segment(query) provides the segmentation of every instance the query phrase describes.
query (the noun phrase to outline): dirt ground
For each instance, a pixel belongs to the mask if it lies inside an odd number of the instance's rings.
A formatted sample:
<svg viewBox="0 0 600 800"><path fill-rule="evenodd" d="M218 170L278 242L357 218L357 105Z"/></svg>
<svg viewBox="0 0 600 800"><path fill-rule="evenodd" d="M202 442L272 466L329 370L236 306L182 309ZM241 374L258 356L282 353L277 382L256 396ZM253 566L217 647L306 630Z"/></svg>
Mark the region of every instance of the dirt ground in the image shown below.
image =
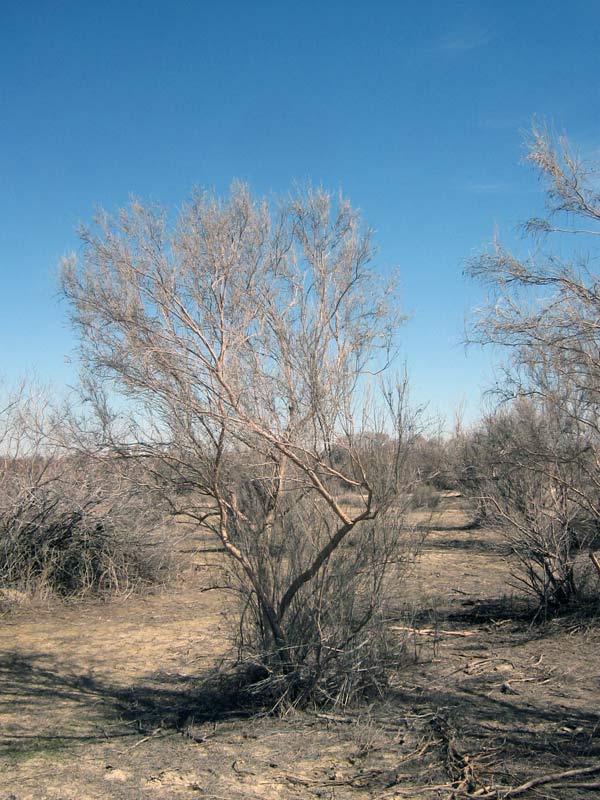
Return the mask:
<svg viewBox="0 0 600 800"><path fill-rule="evenodd" d="M411 798L460 798L460 790L490 797L506 797L506 790L546 774L597 766L599 770L524 789L518 797L570 799L600 797L600 621L580 615L547 620L533 619L518 592L508 585L510 557L495 531L470 528L459 498L445 497L441 512L421 520L430 530L409 578L391 587L397 612L390 621L399 636L408 636L417 660L395 675L390 695L370 705L340 713L293 712L282 718L263 715L240 717L207 688L206 677L228 653L227 629L221 612L228 599L220 590L207 590L207 570L196 569L177 588L115 601L17 609L0 617L0 800L160 800L168 798L219 800Z"/></svg>

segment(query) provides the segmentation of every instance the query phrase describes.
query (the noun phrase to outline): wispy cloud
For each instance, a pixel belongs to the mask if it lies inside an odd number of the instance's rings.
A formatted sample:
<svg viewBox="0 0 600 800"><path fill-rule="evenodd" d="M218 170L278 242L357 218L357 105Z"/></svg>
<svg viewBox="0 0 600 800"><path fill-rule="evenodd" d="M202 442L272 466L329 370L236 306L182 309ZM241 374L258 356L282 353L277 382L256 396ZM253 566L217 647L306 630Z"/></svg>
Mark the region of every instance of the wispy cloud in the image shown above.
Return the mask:
<svg viewBox="0 0 600 800"><path fill-rule="evenodd" d="M480 30L459 30L448 32L430 44L428 48L430 54L451 57L458 57L480 48L484 47L491 43L493 37L488 31Z"/></svg>
<svg viewBox="0 0 600 800"><path fill-rule="evenodd" d="M456 26L441 33L434 38L416 43L412 49L405 52L405 56L410 63L417 64L427 62L445 62L459 59L487 46L495 40L493 35L488 29L471 26Z"/></svg>

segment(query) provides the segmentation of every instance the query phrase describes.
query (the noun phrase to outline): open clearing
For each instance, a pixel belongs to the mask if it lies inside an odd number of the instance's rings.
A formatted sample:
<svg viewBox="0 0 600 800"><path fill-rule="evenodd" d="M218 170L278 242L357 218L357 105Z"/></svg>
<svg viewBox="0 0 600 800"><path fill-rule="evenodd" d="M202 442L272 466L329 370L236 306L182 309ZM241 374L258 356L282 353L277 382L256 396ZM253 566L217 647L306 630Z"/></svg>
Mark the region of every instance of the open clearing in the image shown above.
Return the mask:
<svg viewBox="0 0 600 800"><path fill-rule="evenodd" d="M441 511L428 520L429 535L406 585L397 587L397 619L391 621L419 659L394 677L393 690L382 700L346 713L291 713L282 718L260 715L241 717L207 688L205 677L229 651L222 609L228 597L219 590L203 591L210 582L207 570L197 569L178 588L112 602L17 610L2 617L0 628L0 799L5 800L63 800L197 798L217 800L295 798L451 798L456 785L474 791L486 786L517 786L536 776L600 764L600 674L598 668L599 623L580 615L533 621L522 600L509 585L507 555L495 531L470 528L458 498L445 497ZM518 796L568 799L600 797L600 771L539 786ZM411 598L412 620L401 616ZM419 635L400 629L414 624Z"/></svg>

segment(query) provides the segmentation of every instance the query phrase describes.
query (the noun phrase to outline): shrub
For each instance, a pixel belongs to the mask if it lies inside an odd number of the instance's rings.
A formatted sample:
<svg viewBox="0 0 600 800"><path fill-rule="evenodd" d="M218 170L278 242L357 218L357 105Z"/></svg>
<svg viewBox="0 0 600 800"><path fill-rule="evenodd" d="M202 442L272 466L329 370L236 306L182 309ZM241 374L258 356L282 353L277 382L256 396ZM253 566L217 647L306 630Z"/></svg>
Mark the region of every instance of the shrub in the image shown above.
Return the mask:
<svg viewBox="0 0 600 800"><path fill-rule="evenodd" d="M259 665L281 702L342 701L353 692L342 688L368 672L354 659L369 653L362 633L379 617L382 568L397 558L388 547L393 537L383 523L403 484L402 466L414 435L404 383L391 374L391 355L396 352L399 309L394 281L373 272L371 235L349 203L320 189L300 192L275 204L253 198L246 186L235 185L227 199L196 193L171 226L167 212L135 201L115 217L100 213L92 226L82 231L81 255L64 261L61 281L81 343L83 373L110 393L121 392L129 416L125 436L114 435L120 449L143 455L161 481L174 510L216 536L235 574L243 602L237 625L241 651ZM375 675L382 660L377 650L370 665ZM360 547L345 547L349 540L360 541ZM351 491L356 502L345 503Z"/></svg>
<svg viewBox="0 0 600 800"><path fill-rule="evenodd" d="M0 587L29 591L46 590L62 596L123 592L142 582L152 582L159 578L164 560L159 548L148 549L148 534L161 520L160 506L132 481L138 465L78 452L67 426L59 423L47 403L39 404L39 396L23 389L0 412Z"/></svg>
<svg viewBox="0 0 600 800"><path fill-rule="evenodd" d="M141 541L129 532L119 528L107 513L100 512L91 505L86 508L75 506L72 501L47 488L32 487L20 501L4 511L0 517L0 586L30 590L47 590L62 596L122 592L142 582L155 582L160 574L161 561L156 554L150 554Z"/></svg>
<svg viewBox="0 0 600 800"><path fill-rule="evenodd" d="M440 493L434 487L427 484L417 484L414 488L411 495L411 505L412 509L416 510L420 509L435 510L438 506L440 502Z"/></svg>
<svg viewBox="0 0 600 800"><path fill-rule="evenodd" d="M532 401L521 400L510 407L487 417L479 428L473 432L465 446L464 492L476 503L478 516L500 527L513 554L513 576L543 607L557 607L576 601L582 593L581 551L592 546L597 537L597 518L592 508L581 502L588 492L587 477L592 466L588 459L588 452L578 437L569 435L568 421L560 420Z"/></svg>
<svg viewBox="0 0 600 800"><path fill-rule="evenodd" d="M415 542L403 527L401 510L395 509L356 526L352 534L332 555L310 585L306 584L297 592L283 616L282 632L286 643L285 649L274 647L270 627L243 574L233 570L240 601L237 643L240 664L253 667L253 690L274 706L300 705L343 706L360 698L381 694L388 684L389 672L395 670L408 658L403 643L386 625L388 583L384 576L393 574L396 585L401 584L404 569L411 559ZM333 520L328 508L298 499L289 506L280 525L275 526L272 546L267 553L254 549L253 562L264 587L275 595L288 585L306 556L304 552L325 540Z"/></svg>

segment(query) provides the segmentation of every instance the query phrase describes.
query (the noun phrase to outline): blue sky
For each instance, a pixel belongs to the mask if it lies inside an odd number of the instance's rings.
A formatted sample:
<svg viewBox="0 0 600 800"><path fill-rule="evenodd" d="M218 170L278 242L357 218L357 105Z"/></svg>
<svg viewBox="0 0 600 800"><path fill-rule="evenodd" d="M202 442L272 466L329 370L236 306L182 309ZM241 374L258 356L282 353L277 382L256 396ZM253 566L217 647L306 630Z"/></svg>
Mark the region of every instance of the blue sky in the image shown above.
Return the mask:
<svg viewBox="0 0 600 800"><path fill-rule="evenodd" d="M523 135L534 117L548 120L588 156L600 155L599 6L595 0L474 2L324 2L204 2L120 0L16 3L0 0L0 273L0 373L9 382L32 370L58 386L75 381L76 367L66 359L76 346L56 286L56 267L62 254L77 249L76 224L89 220L96 205L115 211L132 193L176 208L197 184L225 193L234 177L247 181L256 194L279 194L306 180L344 191L376 232L381 270L400 266L404 310L411 315L402 337L415 399L449 415L463 401L469 418L476 417L480 392L492 377L492 354L462 348L464 317L482 299L480 289L461 276L466 260L490 240L496 228L511 243L518 222L540 211L543 199L535 177L523 164Z"/></svg>

